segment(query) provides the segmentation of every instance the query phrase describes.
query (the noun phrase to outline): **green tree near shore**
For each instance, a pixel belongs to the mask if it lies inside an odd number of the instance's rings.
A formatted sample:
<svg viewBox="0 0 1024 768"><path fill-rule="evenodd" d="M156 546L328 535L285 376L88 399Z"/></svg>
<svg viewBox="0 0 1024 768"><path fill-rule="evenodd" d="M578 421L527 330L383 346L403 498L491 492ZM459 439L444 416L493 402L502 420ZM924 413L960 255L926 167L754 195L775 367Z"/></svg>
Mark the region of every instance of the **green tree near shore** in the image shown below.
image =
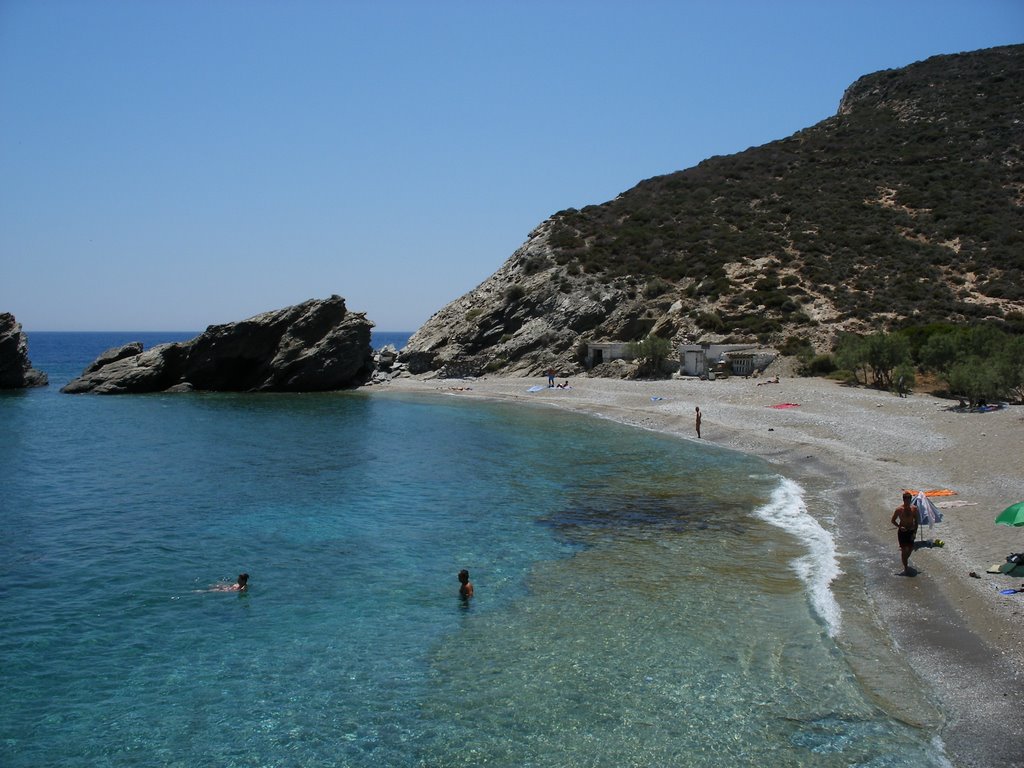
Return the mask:
<svg viewBox="0 0 1024 768"><path fill-rule="evenodd" d="M664 371L664 364L672 352L672 345L669 339L651 334L641 341L629 343L629 352L638 362L638 373L645 375L661 375Z"/></svg>
<svg viewBox="0 0 1024 768"><path fill-rule="evenodd" d="M837 367L851 372L858 384L891 390L902 379L905 387L913 386L915 370L932 372L946 384L950 394L968 399L972 404L1003 400L1024 402L1024 336L1009 334L989 324L963 327L937 325L864 336L848 333L839 338L833 353Z"/></svg>
<svg viewBox="0 0 1024 768"><path fill-rule="evenodd" d="M990 326L975 326L966 328L956 328L946 332L933 334L921 347L919 357L920 365L934 372L944 380L953 394L966 397L973 403L997 400L1024 400L1024 336L1013 336Z"/></svg>
<svg viewBox="0 0 1024 768"><path fill-rule="evenodd" d="M903 376L905 385L911 384L907 380L908 369L912 376L910 341L906 337L898 333L881 333L868 336L861 336L854 334L845 334L838 340L835 354L837 365L853 372L858 382L866 386L870 385L882 389L892 389L899 376Z"/></svg>

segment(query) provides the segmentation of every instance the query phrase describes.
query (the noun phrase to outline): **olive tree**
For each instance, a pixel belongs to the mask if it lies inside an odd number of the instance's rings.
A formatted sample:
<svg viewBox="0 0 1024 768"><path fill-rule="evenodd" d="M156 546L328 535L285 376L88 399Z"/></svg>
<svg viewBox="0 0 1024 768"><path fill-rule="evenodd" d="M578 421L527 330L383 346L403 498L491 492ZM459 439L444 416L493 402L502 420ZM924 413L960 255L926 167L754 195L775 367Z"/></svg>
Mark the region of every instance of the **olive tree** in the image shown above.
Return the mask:
<svg viewBox="0 0 1024 768"><path fill-rule="evenodd" d="M672 350L671 343L668 339L651 334L641 341L629 343L629 351L638 362L639 370L654 375L662 374L665 361L669 358Z"/></svg>

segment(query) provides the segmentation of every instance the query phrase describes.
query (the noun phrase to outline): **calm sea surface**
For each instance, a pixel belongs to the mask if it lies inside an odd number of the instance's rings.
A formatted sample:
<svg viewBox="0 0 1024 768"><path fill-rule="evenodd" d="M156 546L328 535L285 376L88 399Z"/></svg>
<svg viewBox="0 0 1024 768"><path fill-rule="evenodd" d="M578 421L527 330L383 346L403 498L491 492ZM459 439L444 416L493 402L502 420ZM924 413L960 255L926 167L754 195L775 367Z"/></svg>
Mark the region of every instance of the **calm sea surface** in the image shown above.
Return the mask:
<svg viewBox="0 0 1024 768"><path fill-rule="evenodd" d="M32 363L51 376L49 388L0 394L0 764L9 768L48 766L608 766L943 766L934 735L889 718L862 691L833 639L843 621L828 586L837 569L832 537L806 514L802 489L749 457L560 412L447 398L360 394L71 396L57 390L107 347L137 339L149 345L194 334L28 334ZM244 570L252 576L247 594L207 591ZM457 598L456 572L470 568L477 595L467 606Z"/></svg>

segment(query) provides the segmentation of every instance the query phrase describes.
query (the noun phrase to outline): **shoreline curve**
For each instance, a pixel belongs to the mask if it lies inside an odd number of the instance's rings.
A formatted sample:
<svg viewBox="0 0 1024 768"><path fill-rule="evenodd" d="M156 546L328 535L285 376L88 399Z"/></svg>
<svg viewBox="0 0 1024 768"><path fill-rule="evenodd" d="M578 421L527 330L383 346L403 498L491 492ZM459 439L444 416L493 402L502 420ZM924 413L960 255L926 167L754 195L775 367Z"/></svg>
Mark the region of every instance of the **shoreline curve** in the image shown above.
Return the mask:
<svg viewBox="0 0 1024 768"><path fill-rule="evenodd" d="M701 441L763 458L802 486L809 511L836 539L842 572L831 585L844 614L842 628L836 639L853 671L879 706L897 718L939 731L949 760L963 768L1024 767L1024 724L1016 701L1024 687L1024 595L999 595L999 589L1018 585L1010 577L985 571L1012 551L1024 551L1024 533L993 524L995 516L1008 504L1024 499L1024 477L1020 466L1024 436L1024 406L1015 406L982 415L947 411L949 401L918 393L902 399L886 392L844 386L820 378L782 378L778 384L759 388L758 381L734 377L716 381L685 379L646 381L575 377L569 389L535 388L542 378L488 376L474 379L397 378L359 390L370 394L417 393L510 401L565 409L695 441L694 407L703 413ZM889 518L906 487L954 489L957 493L934 532L923 535L946 540L943 548L920 548L911 559L919 575L904 578ZM771 408L782 403L799 404L788 408Z"/></svg>

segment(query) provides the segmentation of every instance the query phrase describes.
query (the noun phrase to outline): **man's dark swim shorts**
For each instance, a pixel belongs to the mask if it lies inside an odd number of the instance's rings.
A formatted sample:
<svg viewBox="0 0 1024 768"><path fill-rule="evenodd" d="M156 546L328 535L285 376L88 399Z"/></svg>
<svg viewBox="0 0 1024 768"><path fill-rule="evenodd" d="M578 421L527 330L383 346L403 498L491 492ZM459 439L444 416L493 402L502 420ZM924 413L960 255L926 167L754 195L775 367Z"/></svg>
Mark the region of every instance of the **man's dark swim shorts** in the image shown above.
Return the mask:
<svg viewBox="0 0 1024 768"><path fill-rule="evenodd" d="M913 546L917 532L916 527L915 529L908 531L901 529L898 530L898 542L901 547L906 547Z"/></svg>

